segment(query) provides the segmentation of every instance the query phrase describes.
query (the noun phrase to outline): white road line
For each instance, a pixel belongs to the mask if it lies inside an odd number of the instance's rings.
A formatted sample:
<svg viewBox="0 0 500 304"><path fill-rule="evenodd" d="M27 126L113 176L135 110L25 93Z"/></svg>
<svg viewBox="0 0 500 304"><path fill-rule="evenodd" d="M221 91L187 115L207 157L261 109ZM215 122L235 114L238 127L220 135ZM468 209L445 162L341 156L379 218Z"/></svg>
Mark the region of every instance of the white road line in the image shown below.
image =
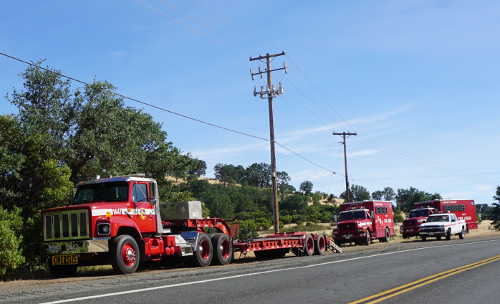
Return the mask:
<svg viewBox="0 0 500 304"><path fill-rule="evenodd" d="M39 304L53 304L73 302L115 296L130 294L169 288L200 284L211 282L227 280L260 275L278 272L309 268L332 264L340 263L371 258L396 254L401 253L424 250L428 249L461 246L491 242L495 242L498 240L485 240L483 241L479 241L467 243L442 245L422 247L389 252L370 255L340 260L326 262L302 266L283 268L237 275L189 282L174 284L138 289L109 293L97 295L73 298L48 302L44 302Z"/></svg>

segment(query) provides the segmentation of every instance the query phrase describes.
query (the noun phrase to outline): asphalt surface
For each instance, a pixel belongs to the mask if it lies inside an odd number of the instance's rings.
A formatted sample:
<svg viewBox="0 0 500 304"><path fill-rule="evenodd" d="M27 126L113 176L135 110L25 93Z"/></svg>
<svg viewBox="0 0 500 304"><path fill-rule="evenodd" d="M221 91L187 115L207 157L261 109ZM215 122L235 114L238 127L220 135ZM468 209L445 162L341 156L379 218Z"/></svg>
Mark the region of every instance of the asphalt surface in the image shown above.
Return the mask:
<svg viewBox="0 0 500 304"><path fill-rule="evenodd" d="M431 275L495 256L500 254L500 237L461 240L399 243L391 244L382 248L366 248L362 251L311 257L292 257L268 261L238 263L220 267L192 268L146 271L130 275L106 275L65 279L54 279L32 282L12 282L0 284L0 303L47 303L61 301L65 303L263 303L346 303L367 297ZM385 300L380 303L500 303L500 261L497 260L426 285Z"/></svg>

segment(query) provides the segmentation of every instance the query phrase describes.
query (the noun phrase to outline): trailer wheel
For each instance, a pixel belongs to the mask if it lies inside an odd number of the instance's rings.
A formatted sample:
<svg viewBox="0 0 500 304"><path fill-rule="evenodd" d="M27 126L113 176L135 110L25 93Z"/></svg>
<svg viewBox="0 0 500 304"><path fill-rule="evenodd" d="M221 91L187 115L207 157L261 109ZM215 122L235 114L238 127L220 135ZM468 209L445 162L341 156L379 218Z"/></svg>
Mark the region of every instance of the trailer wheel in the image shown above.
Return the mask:
<svg viewBox="0 0 500 304"><path fill-rule="evenodd" d="M224 265L228 264L232 261L233 251L232 243L230 238L228 235L221 233L217 233L212 236L212 246L214 251L214 255L212 263L216 265Z"/></svg>
<svg viewBox="0 0 500 304"><path fill-rule="evenodd" d="M460 239L464 239L464 236L465 232L463 228L462 229L461 231L458 235Z"/></svg>
<svg viewBox="0 0 500 304"><path fill-rule="evenodd" d="M193 261L196 266L204 267L210 265L213 258L213 248L212 243L209 236L204 233L199 233L193 257Z"/></svg>
<svg viewBox="0 0 500 304"><path fill-rule="evenodd" d="M133 273L139 268L141 254L138 246L136 240L132 236L128 235L120 235L112 240L112 266L115 271L124 274L128 274Z"/></svg>
<svg viewBox="0 0 500 304"><path fill-rule="evenodd" d="M55 276L62 277L70 276L75 274L77 270L77 266L76 265L66 266L55 266L49 265L49 270L51 274Z"/></svg>
<svg viewBox="0 0 500 304"><path fill-rule="evenodd" d="M304 255L308 256L312 256L314 253L314 249L315 249L313 237L309 234L306 234L304 240Z"/></svg>
<svg viewBox="0 0 500 304"><path fill-rule="evenodd" d="M326 237L323 235L319 235L316 241L315 242L315 247L314 254L319 255L324 255L326 250Z"/></svg>
<svg viewBox="0 0 500 304"><path fill-rule="evenodd" d="M449 228L446 233L446 240L450 240L451 238L451 231Z"/></svg>

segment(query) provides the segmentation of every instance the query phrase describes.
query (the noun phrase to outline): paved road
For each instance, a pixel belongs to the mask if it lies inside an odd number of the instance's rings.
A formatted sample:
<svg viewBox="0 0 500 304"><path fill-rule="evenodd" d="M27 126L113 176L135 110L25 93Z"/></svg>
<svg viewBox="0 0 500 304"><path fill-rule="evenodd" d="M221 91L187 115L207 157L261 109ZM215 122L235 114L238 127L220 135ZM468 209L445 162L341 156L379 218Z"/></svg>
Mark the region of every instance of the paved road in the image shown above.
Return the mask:
<svg viewBox="0 0 500 304"><path fill-rule="evenodd" d="M104 276L88 278L79 278L67 281L51 280L32 286L9 284L0 287L0 302L11 303L39 303L69 300L65 303L256 303L346 303L367 297L422 278L495 256L500 254L500 238L401 243L359 252L316 257L293 257L271 261L234 264L222 267L155 271L149 271L127 276ZM500 261L496 261L468 270L385 300L381 303L500 303Z"/></svg>

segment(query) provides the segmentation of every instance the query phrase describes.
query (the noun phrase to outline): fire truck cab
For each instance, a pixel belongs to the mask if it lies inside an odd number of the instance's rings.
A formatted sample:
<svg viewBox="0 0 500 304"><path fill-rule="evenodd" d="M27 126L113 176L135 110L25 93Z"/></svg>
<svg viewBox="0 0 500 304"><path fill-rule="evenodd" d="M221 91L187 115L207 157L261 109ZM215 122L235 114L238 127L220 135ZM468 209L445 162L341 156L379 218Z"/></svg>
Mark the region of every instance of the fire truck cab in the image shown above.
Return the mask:
<svg viewBox="0 0 500 304"><path fill-rule="evenodd" d="M377 239L382 242L387 242L394 234L394 215L391 201L362 201L360 202L345 203L340 206L341 211L338 216L337 227L333 232L334 239L337 244L352 243L369 245L373 239Z"/></svg>

